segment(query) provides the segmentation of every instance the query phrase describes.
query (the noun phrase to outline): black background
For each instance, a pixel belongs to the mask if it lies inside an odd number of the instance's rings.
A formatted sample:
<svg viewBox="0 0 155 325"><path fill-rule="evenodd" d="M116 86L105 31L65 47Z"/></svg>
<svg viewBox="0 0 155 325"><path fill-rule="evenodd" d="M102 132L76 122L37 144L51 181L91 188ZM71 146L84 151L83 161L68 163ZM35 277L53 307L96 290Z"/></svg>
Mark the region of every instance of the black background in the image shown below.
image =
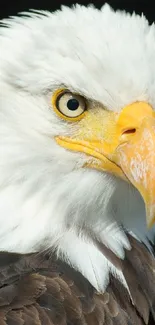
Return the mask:
<svg viewBox="0 0 155 325"><path fill-rule="evenodd" d="M75 3L78 2L79 4L83 4L88 5L86 4L92 3L96 5L96 7L100 8L104 3L104 2L108 2L114 9L122 9L131 12L135 11L137 13L141 13L143 12L145 16L149 19L150 23L155 20L155 0L112 0L106 1L102 0L90 1L92 0L86 1L70 1L58 0L60 1L46 0L0 0L0 19L6 18L7 17L11 15L15 15L19 12L24 11L30 9L41 9L53 11L60 8L61 4L69 5L70 6Z"/></svg>

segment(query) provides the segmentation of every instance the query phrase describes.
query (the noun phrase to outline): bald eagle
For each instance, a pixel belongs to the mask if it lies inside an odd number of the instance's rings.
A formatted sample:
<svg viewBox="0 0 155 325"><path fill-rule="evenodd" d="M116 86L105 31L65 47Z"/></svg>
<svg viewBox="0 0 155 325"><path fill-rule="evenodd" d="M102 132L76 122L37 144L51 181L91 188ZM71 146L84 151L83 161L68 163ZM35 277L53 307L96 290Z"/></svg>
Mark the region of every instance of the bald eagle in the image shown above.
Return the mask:
<svg viewBox="0 0 155 325"><path fill-rule="evenodd" d="M155 26L149 24L145 17L118 11L114 12L106 3L99 11L93 5L88 7L77 5L72 8L64 7L54 13L43 11L25 13L2 21L0 31L0 225L0 325L140 325L153 324L155 319L155 259L154 255L155 217Z"/></svg>

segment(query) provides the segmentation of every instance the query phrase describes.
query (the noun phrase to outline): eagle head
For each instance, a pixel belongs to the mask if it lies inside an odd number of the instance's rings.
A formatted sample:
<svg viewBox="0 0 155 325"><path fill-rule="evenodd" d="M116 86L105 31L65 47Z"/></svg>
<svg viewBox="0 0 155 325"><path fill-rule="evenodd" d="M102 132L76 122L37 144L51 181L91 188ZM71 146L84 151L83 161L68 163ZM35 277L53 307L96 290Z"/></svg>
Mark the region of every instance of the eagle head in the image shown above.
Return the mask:
<svg viewBox="0 0 155 325"><path fill-rule="evenodd" d="M123 276L103 252L101 247L105 247L120 259L124 258L126 250L130 250L130 243L128 239L127 231L149 245L148 238L151 240L155 232L155 228L148 230L155 220L155 82L155 27L149 25L145 17L118 11L114 12L107 4L98 10L91 6L86 7L77 5L72 8L63 7L55 13L45 12L29 12L3 21L0 30L0 41L1 45L0 58L0 148L1 155L0 172L0 249L24 253L45 250L55 251L57 255L82 273L97 290L104 290L108 280L109 272L113 272L124 282Z"/></svg>

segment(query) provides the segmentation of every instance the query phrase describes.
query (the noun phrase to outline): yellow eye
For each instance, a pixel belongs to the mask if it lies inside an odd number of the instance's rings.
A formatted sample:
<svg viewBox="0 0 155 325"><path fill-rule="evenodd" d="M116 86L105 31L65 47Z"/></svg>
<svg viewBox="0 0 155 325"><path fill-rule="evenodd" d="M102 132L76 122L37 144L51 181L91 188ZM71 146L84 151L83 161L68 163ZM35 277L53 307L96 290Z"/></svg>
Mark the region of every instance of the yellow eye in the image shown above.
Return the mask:
<svg viewBox="0 0 155 325"><path fill-rule="evenodd" d="M78 120L82 118L85 111L87 107L85 98L79 95L74 94L66 90L67 91L58 91L53 97L53 101L52 99L53 106L57 112L59 116L65 119L70 121L74 121Z"/></svg>

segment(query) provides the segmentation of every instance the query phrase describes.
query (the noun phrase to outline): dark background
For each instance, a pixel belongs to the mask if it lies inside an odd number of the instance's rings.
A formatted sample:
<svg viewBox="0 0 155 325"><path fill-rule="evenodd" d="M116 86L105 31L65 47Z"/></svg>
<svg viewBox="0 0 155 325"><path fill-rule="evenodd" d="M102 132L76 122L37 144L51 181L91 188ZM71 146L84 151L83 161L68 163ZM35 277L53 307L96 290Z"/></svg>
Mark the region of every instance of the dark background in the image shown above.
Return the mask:
<svg viewBox="0 0 155 325"><path fill-rule="evenodd" d="M115 9L123 9L130 12L142 13L143 12L145 16L149 19L150 23L155 20L155 0L111 0L103 1L105 0L100 0L92 1L94 0L84 1L76 0L71 1L59 0L57 1L49 0L0 0L0 19L1 19L5 18L11 15L15 15L19 12L24 11L30 9L41 9L55 11L53 10L59 9L61 4L69 5L70 6L78 2L79 4L83 4L88 5L86 4L92 3L96 5L96 7L100 8L105 2L107 2Z"/></svg>

